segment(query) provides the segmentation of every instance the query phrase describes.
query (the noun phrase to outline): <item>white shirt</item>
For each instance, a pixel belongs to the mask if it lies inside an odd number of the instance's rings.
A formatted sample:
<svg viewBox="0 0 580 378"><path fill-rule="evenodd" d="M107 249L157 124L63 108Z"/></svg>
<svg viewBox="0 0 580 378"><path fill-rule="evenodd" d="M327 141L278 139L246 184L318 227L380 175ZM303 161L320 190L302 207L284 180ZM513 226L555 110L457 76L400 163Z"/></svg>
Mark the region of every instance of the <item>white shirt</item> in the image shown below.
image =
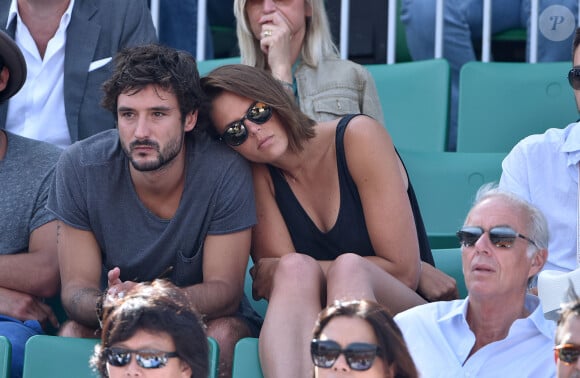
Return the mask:
<svg viewBox="0 0 580 378"><path fill-rule="evenodd" d="M570 271L577 268L576 251L577 222L578 180L578 163L580 159L580 124L574 123L569 125L564 129L549 129L544 134L529 136L518 143L503 161L502 165L503 171L500 182L500 188L514 192L534 205L541 210L547 219L550 236L548 260L543 269Z"/></svg>
<svg viewBox="0 0 580 378"><path fill-rule="evenodd" d="M516 320L512 325L506 338L489 344L480 349L467 359L470 352L475 343L475 337L466 320L466 315L469 299L450 301L434 302L412 308L395 316L395 320L401 329L411 355L422 378L431 377L476 377L480 378L517 377L549 378L555 376L555 364L553 354L555 323L545 319L537 296L526 295L525 306L532 313L526 318Z"/></svg>
<svg viewBox="0 0 580 378"><path fill-rule="evenodd" d="M6 125L6 129L14 133L27 137L52 143L62 147L70 146L71 140L65 115L64 92L64 69L66 34L75 0L71 0L67 9L61 18L60 24L55 34L48 43L44 58L41 57L37 47L27 27L23 22L18 12L17 0L12 0L7 23L7 27L15 17L17 18L15 41L22 51L27 64L27 78L25 83L18 93L9 100Z"/></svg>

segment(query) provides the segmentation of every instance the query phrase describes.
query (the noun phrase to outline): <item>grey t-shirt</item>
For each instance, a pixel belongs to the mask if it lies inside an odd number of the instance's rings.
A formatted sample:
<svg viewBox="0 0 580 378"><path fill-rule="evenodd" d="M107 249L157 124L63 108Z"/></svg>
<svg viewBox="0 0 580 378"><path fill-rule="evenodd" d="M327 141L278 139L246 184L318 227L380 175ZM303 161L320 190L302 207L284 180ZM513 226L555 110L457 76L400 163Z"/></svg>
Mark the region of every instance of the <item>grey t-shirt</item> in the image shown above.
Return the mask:
<svg viewBox="0 0 580 378"><path fill-rule="evenodd" d="M48 207L62 221L75 228L92 231L101 249L105 271L117 266L121 269L121 280L147 281L163 276L179 286L186 286L202 282L202 253L205 237L209 234L227 234L249 228L256 223L255 207L251 171L248 163L239 155L224 145L213 140L203 133L186 136L186 180L180 204L172 219L161 219L146 208L136 194L129 172L129 162L121 147L117 130L108 130L70 146L62 155L57 165L55 184L48 201Z"/></svg>
<svg viewBox="0 0 580 378"><path fill-rule="evenodd" d="M54 215L45 208L51 183L54 173L54 167L62 150L55 146L47 143L26 138L6 132L8 146L5 156L0 162L0 254L10 254L28 251L30 234L39 227L55 219Z"/></svg>

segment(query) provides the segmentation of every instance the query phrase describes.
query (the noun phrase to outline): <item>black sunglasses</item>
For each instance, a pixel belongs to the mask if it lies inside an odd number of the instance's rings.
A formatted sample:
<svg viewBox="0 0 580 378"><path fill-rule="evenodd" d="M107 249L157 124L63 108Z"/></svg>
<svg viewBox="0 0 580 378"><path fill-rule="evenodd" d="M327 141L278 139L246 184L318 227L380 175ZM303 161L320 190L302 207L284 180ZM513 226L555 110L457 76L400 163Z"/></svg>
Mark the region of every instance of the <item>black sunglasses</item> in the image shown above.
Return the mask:
<svg viewBox="0 0 580 378"><path fill-rule="evenodd" d="M219 139L224 141L231 146L239 146L247 140L248 136L248 131L244 123L245 119L260 125L268 121L272 115L272 110L270 106L261 102L254 102L248 109L245 115L240 120L230 123Z"/></svg>
<svg viewBox="0 0 580 378"><path fill-rule="evenodd" d="M357 371L364 371L371 368L376 357L379 352L379 346L367 343L352 343L342 350L338 343L332 340L323 340L313 339L311 342L311 357L315 366L326 369L331 368L338 358L340 354L344 354L346 361L351 369Z"/></svg>
<svg viewBox="0 0 580 378"><path fill-rule="evenodd" d="M571 87L576 90L580 90L580 68L572 68L568 73L568 80Z"/></svg>
<svg viewBox="0 0 580 378"><path fill-rule="evenodd" d="M122 367L130 363L133 354L134 354L138 365L145 369L155 369L164 367L167 363L169 358L178 357L177 352L165 352L150 350L131 350L122 348L113 347L107 348L104 351L107 362L111 365L117 367Z"/></svg>
<svg viewBox="0 0 580 378"><path fill-rule="evenodd" d="M494 245L499 248L511 248L517 237L521 238L529 242L537 248L538 248L535 242L529 238L523 235L518 233L509 227L505 226L497 226L499 227L494 227L489 230L489 238ZM485 232L484 228L472 226L465 226L456 233L462 246L469 247L473 246L477 241Z"/></svg>
<svg viewBox="0 0 580 378"><path fill-rule="evenodd" d="M567 365L575 364L580 356L580 345L573 344L564 344L554 347L554 350L558 359Z"/></svg>

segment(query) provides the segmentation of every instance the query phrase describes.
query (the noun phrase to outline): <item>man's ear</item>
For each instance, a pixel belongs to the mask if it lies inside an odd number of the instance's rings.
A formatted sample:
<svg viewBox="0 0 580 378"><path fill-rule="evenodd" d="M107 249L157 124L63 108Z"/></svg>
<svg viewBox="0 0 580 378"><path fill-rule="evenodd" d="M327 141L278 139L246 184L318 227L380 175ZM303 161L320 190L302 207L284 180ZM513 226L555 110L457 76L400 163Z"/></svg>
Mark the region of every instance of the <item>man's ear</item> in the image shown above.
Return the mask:
<svg viewBox="0 0 580 378"><path fill-rule="evenodd" d="M531 263L530 272L529 276L531 277L536 274L540 272L542 269L547 260L548 253L547 249L541 249L534 253L534 254L531 259L532 259Z"/></svg>
<svg viewBox="0 0 580 378"><path fill-rule="evenodd" d="M197 124L198 114L198 110L193 111L195 112L191 112L187 114L186 114L184 122L184 131L187 132L193 130L194 128Z"/></svg>
<svg viewBox="0 0 580 378"><path fill-rule="evenodd" d="M1 71L0 72L0 92L4 90L7 86L8 85L9 77L10 76L9 71L7 67L3 67Z"/></svg>

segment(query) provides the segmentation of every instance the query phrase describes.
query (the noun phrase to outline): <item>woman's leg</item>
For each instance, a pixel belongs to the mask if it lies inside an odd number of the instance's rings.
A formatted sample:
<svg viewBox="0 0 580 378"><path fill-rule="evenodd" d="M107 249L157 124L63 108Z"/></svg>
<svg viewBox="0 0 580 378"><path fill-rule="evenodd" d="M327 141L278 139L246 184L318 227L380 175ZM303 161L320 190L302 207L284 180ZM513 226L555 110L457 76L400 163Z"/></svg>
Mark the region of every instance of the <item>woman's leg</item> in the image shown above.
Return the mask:
<svg viewBox="0 0 580 378"><path fill-rule="evenodd" d="M324 275L317 261L303 254L293 253L281 258L275 273L272 291L260 337L259 348L261 365L265 378L272 377L278 378L313 377L313 366L310 358L309 345L313 329L317 316L321 309L321 296L324 291Z"/></svg>
<svg viewBox="0 0 580 378"><path fill-rule="evenodd" d="M393 315L412 307L426 303L424 299L411 289L372 262L358 255L349 253L339 256L330 266L327 273L327 282L328 304L336 300L343 300L366 299L375 301L387 307Z"/></svg>

